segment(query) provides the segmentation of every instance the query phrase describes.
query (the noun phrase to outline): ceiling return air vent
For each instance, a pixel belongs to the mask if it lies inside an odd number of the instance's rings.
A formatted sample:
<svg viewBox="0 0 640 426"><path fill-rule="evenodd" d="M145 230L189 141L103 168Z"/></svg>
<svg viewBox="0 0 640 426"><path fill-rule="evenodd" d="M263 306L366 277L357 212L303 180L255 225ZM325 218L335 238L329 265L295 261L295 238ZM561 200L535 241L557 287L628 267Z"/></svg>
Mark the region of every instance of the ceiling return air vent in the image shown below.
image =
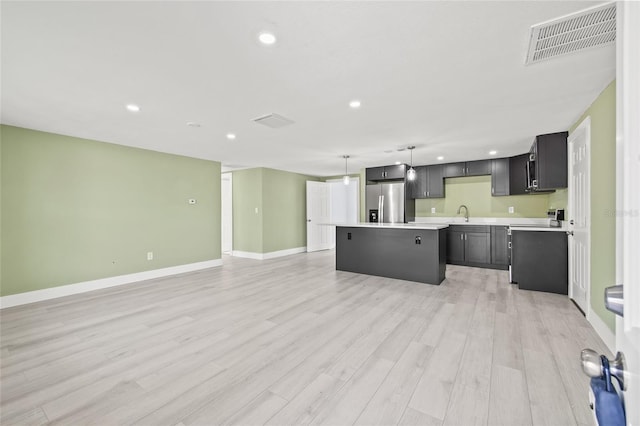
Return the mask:
<svg viewBox="0 0 640 426"><path fill-rule="evenodd" d="M578 12L532 26L529 47L525 64L532 64L559 56L591 48L605 45L614 42L616 38L616 3L607 3Z"/></svg>
<svg viewBox="0 0 640 426"><path fill-rule="evenodd" d="M286 126L294 123L295 122L275 113L270 114L253 119L254 122L273 128L278 128Z"/></svg>

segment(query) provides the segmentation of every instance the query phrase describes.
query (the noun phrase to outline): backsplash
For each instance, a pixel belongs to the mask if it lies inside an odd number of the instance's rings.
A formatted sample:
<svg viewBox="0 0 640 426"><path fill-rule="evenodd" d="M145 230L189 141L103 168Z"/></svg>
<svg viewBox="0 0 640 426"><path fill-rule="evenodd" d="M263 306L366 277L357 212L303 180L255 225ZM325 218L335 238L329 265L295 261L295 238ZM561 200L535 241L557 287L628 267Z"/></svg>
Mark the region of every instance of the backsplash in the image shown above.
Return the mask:
<svg viewBox="0 0 640 426"><path fill-rule="evenodd" d="M445 198L416 200L416 217L455 217L459 206L464 203L468 208L470 217L509 217L546 218L552 195L546 194L506 196L491 197L491 176L478 176L476 177L469 177L449 178L445 179ZM566 190L562 190L553 197L553 208L561 208L566 206ZM514 213L509 213L509 207L514 207ZM431 208L435 208L436 213L431 213Z"/></svg>

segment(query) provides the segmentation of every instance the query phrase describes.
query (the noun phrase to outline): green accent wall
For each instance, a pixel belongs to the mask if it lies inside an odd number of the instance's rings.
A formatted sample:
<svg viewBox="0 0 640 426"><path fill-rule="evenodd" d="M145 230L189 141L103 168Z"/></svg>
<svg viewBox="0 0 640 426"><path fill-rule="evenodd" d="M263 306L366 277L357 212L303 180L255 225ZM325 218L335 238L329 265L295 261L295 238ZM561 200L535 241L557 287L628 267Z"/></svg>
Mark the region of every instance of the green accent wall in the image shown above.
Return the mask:
<svg viewBox="0 0 640 426"><path fill-rule="evenodd" d="M479 217L509 217L546 218L549 201L549 194L505 196L491 197L491 176L477 176L473 177L445 178L445 198L425 199L416 200L416 217L449 217L456 216L458 207L463 204L468 207L470 218ZM514 213L510 214L508 210L510 206L514 206ZM434 206L437 213L430 213Z"/></svg>
<svg viewBox="0 0 640 426"><path fill-rule="evenodd" d="M267 253L306 246L306 181L322 181L315 177L266 168L255 168L233 172L233 250L257 253Z"/></svg>
<svg viewBox="0 0 640 426"><path fill-rule="evenodd" d="M254 168L232 172L232 198L233 232L233 250L262 253L263 237L263 209L262 194L263 178L262 180L263 169L259 168Z"/></svg>
<svg viewBox="0 0 640 426"><path fill-rule="evenodd" d="M603 296L605 288L615 284L616 220L615 213L616 206L616 83L612 81L570 129L570 134L588 115L591 119L590 179L591 191L591 278L591 308L611 330L615 332L615 316L605 308Z"/></svg>
<svg viewBox="0 0 640 426"><path fill-rule="evenodd" d="M98 279L221 258L220 163L3 125L0 129L1 173L1 296ZM147 261L148 251L154 252L154 260ZM198 200L196 205L187 204L190 197Z"/></svg>
<svg viewBox="0 0 640 426"><path fill-rule="evenodd" d="M565 218L567 213L568 199L568 189L560 189L555 192L550 194L549 195L549 209L565 209Z"/></svg>

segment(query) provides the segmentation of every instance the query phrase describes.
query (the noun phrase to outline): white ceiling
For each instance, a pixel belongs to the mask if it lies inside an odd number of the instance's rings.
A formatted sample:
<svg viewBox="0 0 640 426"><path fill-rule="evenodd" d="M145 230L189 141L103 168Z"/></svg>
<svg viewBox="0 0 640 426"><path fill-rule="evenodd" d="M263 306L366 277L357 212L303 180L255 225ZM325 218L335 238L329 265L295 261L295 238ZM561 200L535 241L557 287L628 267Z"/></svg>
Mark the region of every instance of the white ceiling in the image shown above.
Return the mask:
<svg viewBox="0 0 640 426"><path fill-rule="evenodd" d="M530 26L601 2L554 1L508 2L24 2L2 2L2 123L165 152L220 161L225 168L261 166L320 176L344 173L343 155L350 154L349 169L409 161L409 152L396 149L415 144L414 164L434 164L438 155L445 155L445 162L486 158L493 148L501 157L526 152L535 134L567 130L615 76L615 49L613 44L528 66L524 66ZM277 130L251 122L253 118L275 112L296 122ZM267 29L279 38L274 46L262 46L256 36ZM354 111L347 106L351 99L360 99L363 107ZM140 113L129 113L124 106L129 103L141 105ZM201 128L187 127L187 121L199 122ZM238 135L235 141L225 139L229 131Z"/></svg>

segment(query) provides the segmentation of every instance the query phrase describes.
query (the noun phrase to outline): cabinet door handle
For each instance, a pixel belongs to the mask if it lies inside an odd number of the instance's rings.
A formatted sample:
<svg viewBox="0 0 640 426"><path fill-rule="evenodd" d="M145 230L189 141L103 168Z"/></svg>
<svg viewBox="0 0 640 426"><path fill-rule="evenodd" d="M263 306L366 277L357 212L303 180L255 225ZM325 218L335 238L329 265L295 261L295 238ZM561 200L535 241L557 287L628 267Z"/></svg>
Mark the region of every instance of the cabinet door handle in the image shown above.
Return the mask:
<svg viewBox="0 0 640 426"><path fill-rule="evenodd" d="M464 237L465 241L467 241L467 235L465 232Z"/></svg>
<svg viewBox="0 0 640 426"><path fill-rule="evenodd" d="M462 235L464 234L460 234L460 238L462 241L464 236Z"/></svg>
<svg viewBox="0 0 640 426"><path fill-rule="evenodd" d="M427 196L431 195L430 194L430 191L427 191Z"/></svg>

